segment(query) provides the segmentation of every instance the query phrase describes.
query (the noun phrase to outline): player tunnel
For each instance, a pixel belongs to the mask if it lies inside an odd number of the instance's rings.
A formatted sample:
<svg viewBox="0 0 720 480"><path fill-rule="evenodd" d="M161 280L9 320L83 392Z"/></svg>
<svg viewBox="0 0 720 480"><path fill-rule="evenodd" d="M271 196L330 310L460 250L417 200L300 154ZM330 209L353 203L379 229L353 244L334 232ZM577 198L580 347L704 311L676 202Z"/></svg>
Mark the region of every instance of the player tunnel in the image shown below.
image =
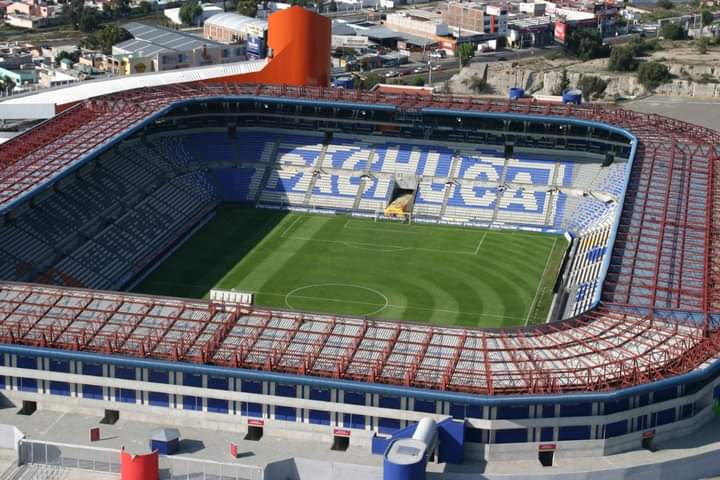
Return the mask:
<svg viewBox="0 0 720 480"><path fill-rule="evenodd" d="M418 179L413 175L408 175L396 174L393 183L392 193L384 212L385 216L395 218L408 219L413 207L418 185Z"/></svg>

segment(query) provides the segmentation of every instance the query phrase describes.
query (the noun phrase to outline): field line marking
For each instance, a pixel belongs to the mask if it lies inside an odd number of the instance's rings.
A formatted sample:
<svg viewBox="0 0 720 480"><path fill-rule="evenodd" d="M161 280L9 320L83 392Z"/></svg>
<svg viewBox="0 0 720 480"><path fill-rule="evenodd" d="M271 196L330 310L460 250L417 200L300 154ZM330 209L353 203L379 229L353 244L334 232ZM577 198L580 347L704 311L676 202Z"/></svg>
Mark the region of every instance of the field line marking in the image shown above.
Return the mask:
<svg viewBox="0 0 720 480"><path fill-rule="evenodd" d="M527 317L525 321L525 326L527 326L537 300L538 294L540 289L543 284L544 277L548 267L550 259L553 255L557 241L556 237L546 259L545 265L539 282L535 292L535 295L529 309Z"/></svg>
<svg viewBox="0 0 720 480"><path fill-rule="evenodd" d="M419 247L402 247L394 245L369 243L362 242L344 241L319 239L311 238L299 237L294 234L284 238L288 240L293 240L339 244L350 246L355 246L360 245L372 247L377 247L377 250L386 253L408 250L436 252L463 255L474 255L474 252L464 251L450 251L439 249L434 249ZM394 250L388 251L388 247L395 248Z"/></svg>
<svg viewBox="0 0 720 480"><path fill-rule="evenodd" d="M501 314L493 314L474 312L467 312L455 310L436 308L430 308L407 305L397 305L388 303L385 308L401 308L409 310L418 310L434 312L451 313L464 315L485 317L500 318L515 320L524 320L519 317L513 317ZM332 299L323 297L305 296L293 295L297 298L301 298L312 299L352 303L372 305L377 305L377 303L357 301L348 301L336 299ZM264 295L280 297L285 297L287 293L259 292L252 292L258 295ZM272 307L264 307L267 308L274 308Z"/></svg>
<svg viewBox="0 0 720 480"><path fill-rule="evenodd" d="M295 218L290 224L283 232L280 236L280 238L286 238L286 234L294 227L301 217L302 216L296 216Z"/></svg>
<svg viewBox="0 0 720 480"><path fill-rule="evenodd" d="M474 255L477 255L487 235L487 231L485 231L483 235L477 245L474 252Z"/></svg>
<svg viewBox="0 0 720 480"><path fill-rule="evenodd" d="M366 222L353 221L353 219L348 219L343 228L350 230L354 230L383 231L402 234L409 234L425 236L432 236L433 232L431 231L426 232L420 231L413 231L412 226L407 224L404 228L391 228L387 225L373 226L351 226L352 223L364 223Z"/></svg>
<svg viewBox="0 0 720 480"><path fill-rule="evenodd" d="M334 283L326 283L322 284L312 284L299 287L292 290L285 295L284 302L292 311L297 309L289 302L289 298L294 296L295 298L321 300L341 303L362 304L376 307L378 304L368 302L356 301L324 297L319 297L296 295L295 293L303 290L318 287L338 286L356 288L363 290L369 291L383 298L384 303L374 310L370 312L361 314L365 316L370 316L381 312L388 306L389 302L388 297L378 290L372 288L354 284Z"/></svg>

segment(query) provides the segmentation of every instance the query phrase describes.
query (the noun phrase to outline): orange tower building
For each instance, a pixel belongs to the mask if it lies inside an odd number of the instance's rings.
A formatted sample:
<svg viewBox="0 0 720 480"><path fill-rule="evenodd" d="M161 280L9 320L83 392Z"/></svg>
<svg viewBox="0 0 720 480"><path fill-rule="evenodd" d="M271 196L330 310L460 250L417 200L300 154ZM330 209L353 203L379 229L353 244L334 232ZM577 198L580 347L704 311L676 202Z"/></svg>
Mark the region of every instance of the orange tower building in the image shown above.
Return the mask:
<svg viewBox="0 0 720 480"><path fill-rule="evenodd" d="M302 86L328 86L330 73L331 25L330 19L304 9L298 6L294 6L285 10L279 11L270 16L268 22L268 46L272 56L265 68L258 72L231 76L207 80L207 83L248 83Z"/></svg>

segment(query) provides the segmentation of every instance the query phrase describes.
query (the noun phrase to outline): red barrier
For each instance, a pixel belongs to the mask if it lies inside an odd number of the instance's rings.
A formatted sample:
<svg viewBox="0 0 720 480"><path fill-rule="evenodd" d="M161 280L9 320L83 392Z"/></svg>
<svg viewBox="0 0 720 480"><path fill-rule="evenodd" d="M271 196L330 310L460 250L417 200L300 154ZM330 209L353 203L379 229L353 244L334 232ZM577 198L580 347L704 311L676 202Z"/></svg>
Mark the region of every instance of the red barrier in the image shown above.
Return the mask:
<svg viewBox="0 0 720 480"><path fill-rule="evenodd" d="M159 455L157 451L148 454L134 455L127 452L123 448L121 452L121 480L159 480Z"/></svg>

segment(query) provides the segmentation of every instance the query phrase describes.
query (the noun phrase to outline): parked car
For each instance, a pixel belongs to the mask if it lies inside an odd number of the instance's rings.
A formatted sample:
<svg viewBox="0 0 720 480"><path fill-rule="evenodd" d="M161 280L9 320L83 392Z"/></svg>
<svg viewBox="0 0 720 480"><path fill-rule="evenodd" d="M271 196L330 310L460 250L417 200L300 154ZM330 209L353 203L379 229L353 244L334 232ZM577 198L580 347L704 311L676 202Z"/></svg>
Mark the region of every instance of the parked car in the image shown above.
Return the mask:
<svg viewBox="0 0 720 480"><path fill-rule="evenodd" d="M384 73L385 78L388 78L396 77L400 74L398 72L393 70L390 70Z"/></svg>
<svg viewBox="0 0 720 480"><path fill-rule="evenodd" d="M427 67L425 66L419 66L412 70L413 73L422 73L427 71Z"/></svg>

